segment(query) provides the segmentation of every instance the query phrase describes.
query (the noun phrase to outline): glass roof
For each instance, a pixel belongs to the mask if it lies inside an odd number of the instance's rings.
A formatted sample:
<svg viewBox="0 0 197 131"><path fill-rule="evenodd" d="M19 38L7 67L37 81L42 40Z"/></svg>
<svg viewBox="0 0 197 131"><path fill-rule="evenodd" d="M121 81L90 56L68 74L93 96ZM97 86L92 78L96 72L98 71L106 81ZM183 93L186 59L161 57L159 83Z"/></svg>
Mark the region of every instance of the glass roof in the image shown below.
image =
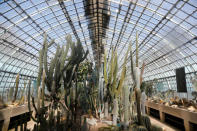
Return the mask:
<svg viewBox="0 0 197 131"><path fill-rule="evenodd" d="M107 50L109 60L112 48L117 49L120 69L127 49L130 42L133 42L133 53L135 57L135 41L136 31L139 35L139 53L140 65L144 61L146 64L144 75L145 80L151 80L155 78L163 78L175 75L174 69L185 66L186 73L197 72L197 66L197 4L196 0L111 0L8 0L6 1L0 1L0 83L0 87L8 87L13 86L15 75L19 72L24 78L31 77L35 78L37 76L38 60L38 53L43 41L43 33L46 32L48 36L48 40L55 39L55 43L49 50L48 57L53 56L57 44L65 44L65 35L69 34L73 35L73 40L80 39L85 50L89 50L88 60L96 62L100 61L102 55L103 49Z"/></svg>

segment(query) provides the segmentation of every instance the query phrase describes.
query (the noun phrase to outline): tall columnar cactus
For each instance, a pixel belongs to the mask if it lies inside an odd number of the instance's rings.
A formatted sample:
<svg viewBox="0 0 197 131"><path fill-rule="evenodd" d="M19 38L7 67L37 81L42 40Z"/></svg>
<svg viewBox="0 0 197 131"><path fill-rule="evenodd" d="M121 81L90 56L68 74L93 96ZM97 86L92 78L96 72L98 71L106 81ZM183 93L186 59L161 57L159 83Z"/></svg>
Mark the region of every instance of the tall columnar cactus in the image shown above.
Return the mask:
<svg viewBox="0 0 197 131"><path fill-rule="evenodd" d="M124 96L123 97L124 101L123 99L124 103L124 119L125 127L126 129L129 124L129 109L128 111L129 105L129 88L126 86L124 86Z"/></svg>
<svg viewBox="0 0 197 131"><path fill-rule="evenodd" d="M131 48L130 44L129 46L125 56L123 64L120 78L116 92L116 95L119 95L121 93L124 82L124 81L126 74L126 63L127 65L126 61L127 63L128 54Z"/></svg>
<svg viewBox="0 0 197 131"><path fill-rule="evenodd" d="M16 77L15 84L15 88L14 97L12 101L13 104L16 100L18 91L19 81L19 72Z"/></svg>
<svg viewBox="0 0 197 131"><path fill-rule="evenodd" d="M43 62L43 59L44 51L42 48L39 52L39 69L38 73L37 82L36 81L37 87L36 85L38 91L38 87L40 87L41 80L43 69L43 64L42 66Z"/></svg>
<svg viewBox="0 0 197 131"><path fill-rule="evenodd" d="M44 108L45 104L44 103L45 89L45 81L44 83L45 79L45 70L43 70L42 83L42 93L41 91L42 95L42 108Z"/></svg>
<svg viewBox="0 0 197 131"><path fill-rule="evenodd" d="M11 87L9 90L8 100L11 101L12 101L13 97L14 89L14 87Z"/></svg>
<svg viewBox="0 0 197 131"><path fill-rule="evenodd" d="M24 104L24 100L25 100L24 94L26 87L26 82L24 82L24 88L22 90L20 99L18 104L20 104L18 105Z"/></svg>
<svg viewBox="0 0 197 131"><path fill-rule="evenodd" d="M138 67L138 32L136 32L136 67Z"/></svg>
<svg viewBox="0 0 197 131"><path fill-rule="evenodd" d="M106 57L106 53L105 51L104 60L104 70L105 88L105 94L104 98L106 110L108 110L108 103L113 103L111 102L117 103L117 99L120 94L121 94L124 81L126 73L126 62L128 55L129 52L131 47L129 46L128 50L127 51L125 56L124 61L121 72L120 78L117 77L118 69L118 60L117 51L112 49L111 60L107 63ZM113 123L116 123L117 119L117 114L118 106L116 106L113 110L113 116L114 114ZM107 64L110 64L108 66L108 71L107 68Z"/></svg>
<svg viewBox="0 0 197 131"><path fill-rule="evenodd" d="M145 62L143 62L140 75L140 86L142 84L143 76L145 66Z"/></svg>
<svg viewBox="0 0 197 131"><path fill-rule="evenodd" d="M130 51L131 68L132 77L134 85L135 96L137 107L137 115L133 117L133 119L135 123L131 126L131 130L136 131L149 131L155 129L153 128L152 128L150 120L148 116L141 115L140 103L141 95L140 87L142 83L142 78L143 78L142 76L144 71L145 65L145 63L144 62L141 69L141 73L140 74L140 70L138 66L139 66L138 63L138 35L136 31L136 67L134 67L133 60L132 51ZM161 129L160 127L159 129Z"/></svg>
<svg viewBox="0 0 197 131"><path fill-rule="evenodd" d="M37 99L38 99L37 102L37 108L39 114L40 112L40 101L41 93L41 89L42 88L38 87L38 92L37 96L38 94Z"/></svg>
<svg viewBox="0 0 197 131"><path fill-rule="evenodd" d="M141 93L140 88L135 88L136 104L137 104L137 112L138 124L141 125L142 125L141 111L140 104Z"/></svg>
<svg viewBox="0 0 197 131"><path fill-rule="evenodd" d="M131 49L130 50L130 60L131 66L130 64L131 70L131 75L133 80L133 84L135 88L136 82L135 84L136 81L134 69L133 56L132 47L132 43L130 42Z"/></svg>
<svg viewBox="0 0 197 131"><path fill-rule="evenodd" d="M109 83L108 82L107 73L107 57L106 59L107 55L107 52L105 50L104 55L104 69L103 67L104 72L104 76L105 84Z"/></svg>

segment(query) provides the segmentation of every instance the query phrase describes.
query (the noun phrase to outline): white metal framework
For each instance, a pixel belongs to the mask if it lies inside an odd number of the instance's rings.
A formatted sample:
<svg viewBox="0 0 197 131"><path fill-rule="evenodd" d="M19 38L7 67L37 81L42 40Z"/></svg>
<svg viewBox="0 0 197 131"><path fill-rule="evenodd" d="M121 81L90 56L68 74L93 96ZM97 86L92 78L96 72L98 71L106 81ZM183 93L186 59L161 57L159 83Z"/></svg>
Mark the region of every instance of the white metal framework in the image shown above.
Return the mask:
<svg viewBox="0 0 197 131"><path fill-rule="evenodd" d="M119 63L120 69L128 46L130 42L135 43L135 37L136 31L138 31L139 37L139 56L140 62L145 61L146 65L144 76L145 80L151 80L155 78L158 78L162 80L168 80L174 77L175 75L174 69L184 66L187 74L196 73L197 69L197 4L196 0L5 0L0 2L0 89L8 88L14 85L14 80L17 73L20 72L22 79L26 79L30 77L34 78L37 76L38 58L38 51L41 47L43 39L43 33L47 32L48 36L48 40L55 39L55 43L51 48L50 46L49 58L53 55L57 44L64 44L66 34L72 34L74 40L78 39L82 42L84 49L90 51L88 58L91 61L99 62L104 49L108 51L108 57L109 59L112 48L117 50L119 57ZM135 56L135 46L133 46L133 53ZM23 81L20 81L21 87L23 86Z"/></svg>

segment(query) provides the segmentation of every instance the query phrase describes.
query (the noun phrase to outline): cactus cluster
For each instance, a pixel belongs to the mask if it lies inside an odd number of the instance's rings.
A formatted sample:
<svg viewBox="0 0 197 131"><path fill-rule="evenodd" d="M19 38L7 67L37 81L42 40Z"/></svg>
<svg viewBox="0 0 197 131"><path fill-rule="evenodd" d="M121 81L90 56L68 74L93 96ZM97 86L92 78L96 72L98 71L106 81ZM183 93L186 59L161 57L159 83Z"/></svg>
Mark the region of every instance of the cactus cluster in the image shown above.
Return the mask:
<svg viewBox="0 0 197 131"><path fill-rule="evenodd" d="M41 130L47 126L51 127L51 130L58 129L61 122L61 116L65 111L72 112L72 116L76 110L75 108L73 111L73 103L72 98L72 91L71 93L73 82L78 78L76 77L79 64L88 56L88 51L84 52L83 48L79 40L75 43L71 40L71 36L69 34L66 38L66 45L61 46L57 45L56 52L49 64L48 59L48 48L53 45L54 41L53 39L49 44L47 41L47 36L45 33L44 37L43 48L39 50L39 65L37 81L37 105L36 107L34 97L31 93L30 85L27 86L29 87L28 94L28 107L31 112L31 101L36 114L35 118L32 114L31 118L36 122L34 130ZM62 95L63 93L65 97L65 104L60 101ZM46 109L44 100L49 99L49 105ZM45 94L45 85L49 93L50 94ZM69 49L71 49L71 54L72 55L68 56ZM61 87L64 86L64 90L62 93ZM47 98L44 97L47 96Z"/></svg>
<svg viewBox="0 0 197 131"><path fill-rule="evenodd" d="M130 50L130 45L127 51L125 56L124 61L121 72L120 78L119 79L117 75L118 71L118 64L117 59L118 61L117 51L114 52L112 48L111 59L109 63L107 63L106 57L107 55L105 51L104 58L104 78L105 82L106 92L104 99L106 101L112 102L111 100L116 97L120 95L122 90L122 89L126 74L126 62L128 55L128 54ZM108 71L107 68L107 64L109 64L108 67Z"/></svg>
<svg viewBox="0 0 197 131"><path fill-rule="evenodd" d="M130 129L137 131L139 131L143 129L143 130L150 131L162 131L162 128L155 125L151 124L150 118L146 115L142 115L141 118L142 120L142 124L140 125L136 124L138 123L138 119L136 114L135 116L132 117L132 119L134 122L130 127Z"/></svg>

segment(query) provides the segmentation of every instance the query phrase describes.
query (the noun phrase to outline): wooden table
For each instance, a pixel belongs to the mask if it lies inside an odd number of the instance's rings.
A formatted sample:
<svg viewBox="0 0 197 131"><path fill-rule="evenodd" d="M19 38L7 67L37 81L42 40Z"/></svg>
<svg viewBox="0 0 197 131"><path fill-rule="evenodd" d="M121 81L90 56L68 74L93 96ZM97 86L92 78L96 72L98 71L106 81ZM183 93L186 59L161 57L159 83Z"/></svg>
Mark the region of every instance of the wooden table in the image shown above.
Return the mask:
<svg viewBox="0 0 197 131"><path fill-rule="evenodd" d="M159 111L160 119L163 123L165 120L165 113L169 114L176 117L180 118L184 120L184 126L186 131L191 131L192 129L191 124L190 126L190 122L195 123L193 124L197 124L197 112L192 112L185 109L179 108L175 108L168 106L164 106L166 105L159 104L152 102L146 101L145 106L146 104L147 114L150 115L150 108L154 109Z"/></svg>
<svg viewBox="0 0 197 131"><path fill-rule="evenodd" d="M11 106L4 108L0 110L0 120L4 120L3 125L2 131L3 129L3 131L7 131L9 126L11 116L12 117L14 117L19 115L24 114L29 112L28 105L28 103L23 104L25 105L15 106ZM48 106L48 104L49 103L45 102L45 106ZM31 105L31 110L34 111L33 105L32 107Z"/></svg>

